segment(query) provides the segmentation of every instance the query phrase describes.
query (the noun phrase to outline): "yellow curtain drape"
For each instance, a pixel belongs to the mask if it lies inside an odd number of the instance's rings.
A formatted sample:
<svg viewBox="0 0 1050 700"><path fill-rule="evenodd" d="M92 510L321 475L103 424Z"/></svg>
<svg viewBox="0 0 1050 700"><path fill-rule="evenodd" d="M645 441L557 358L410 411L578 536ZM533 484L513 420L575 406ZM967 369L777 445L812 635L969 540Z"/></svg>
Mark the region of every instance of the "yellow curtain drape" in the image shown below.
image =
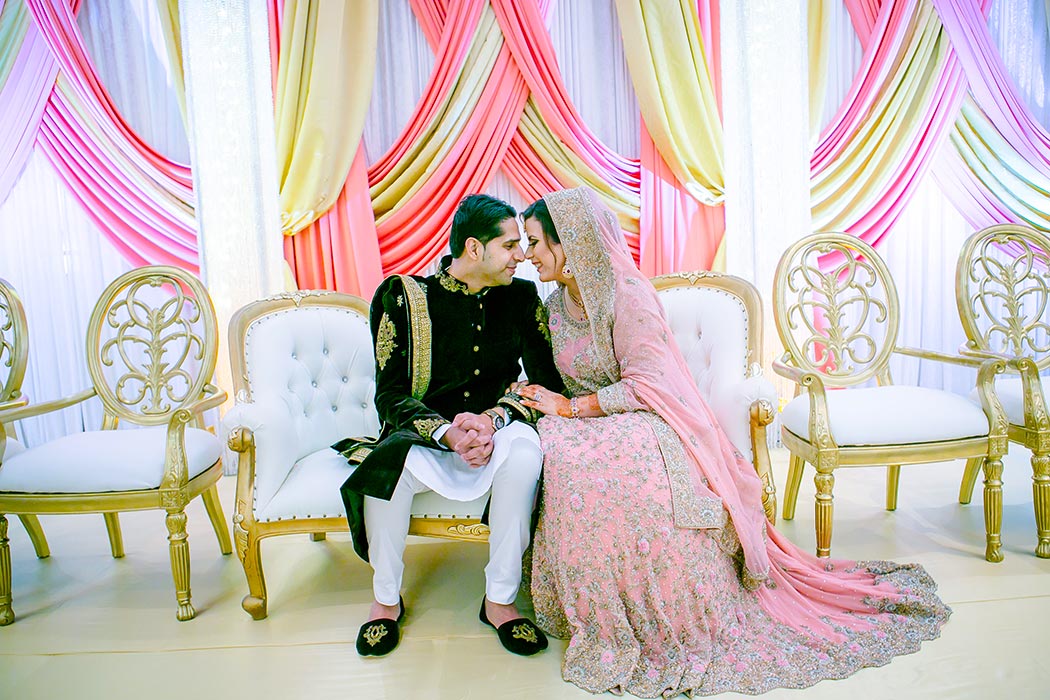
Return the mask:
<svg viewBox="0 0 1050 700"><path fill-rule="evenodd" d="M436 111L437 117L429 123L391 170L382 179L371 186L370 192L377 225L382 223L427 182L430 176L450 154L474 113L503 45L503 39L493 10L486 4L481 13L473 39L453 88L442 106Z"/></svg>
<svg viewBox="0 0 1050 700"><path fill-rule="evenodd" d="M347 3L324 0L285 0L275 101L278 163L282 225L285 234L294 234L321 216L336 200L343 187L360 143L373 83L378 35L378 0L357 0Z"/></svg>
<svg viewBox="0 0 1050 700"><path fill-rule="evenodd" d="M1005 139L971 97L966 96L950 137L956 150L969 169L997 200L1023 221L1041 230L1050 230L1050 179L1026 161Z"/></svg>
<svg viewBox="0 0 1050 700"><path fill-rule="evenodd" d="M178 0L156 0L157 8L165 44L174 90L183 120L183 124L188 126L186 102L184 72L182 56L181 39Z"/></svg>
<svg viewBox="0 0 1050 700"><path fill-rule="evenodd" d="M916 115L925 113L936 94L938 80L948 56L948 41L931 2L919 2L908 22L909 32L899 55L860 132L852 137L832 165L814 176L811 181L812 230L845 230L855 218L856 212L866 210L871 199L880 196L913 142L916 130L923 125Z"/></svg>
<svg viewBox="0 0 1050 700"><path fill-rule="evenodd" d="M723 140L717 102L704 51L700 22L695 0L615 0L628 67L643 119L657 149L675 175L698 201L710 205L721 202L724 195Z"/></svg>
<svg viewBox="0 0 1050 700"><path fill-rule="evenodd" d="M829 69L831 0L810 0L808 7L809 96L810 139L813 144L819 139L823 115Z"/></svg>

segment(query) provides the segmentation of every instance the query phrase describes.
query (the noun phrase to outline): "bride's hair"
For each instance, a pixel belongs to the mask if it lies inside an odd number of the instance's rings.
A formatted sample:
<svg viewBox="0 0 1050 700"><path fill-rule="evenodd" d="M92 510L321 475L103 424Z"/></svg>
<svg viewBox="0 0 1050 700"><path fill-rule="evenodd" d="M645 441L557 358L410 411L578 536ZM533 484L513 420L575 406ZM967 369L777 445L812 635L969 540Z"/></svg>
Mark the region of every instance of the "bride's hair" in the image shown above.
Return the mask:
<svg viewBox="0 0 1050 700"><path fill-rule="evenodd" d="M547 203L543 198L537 200L526 208L521 215L523 221L534 218L539 222L543 231L549 242L559 244L561 243L554 224Z"/></svg>

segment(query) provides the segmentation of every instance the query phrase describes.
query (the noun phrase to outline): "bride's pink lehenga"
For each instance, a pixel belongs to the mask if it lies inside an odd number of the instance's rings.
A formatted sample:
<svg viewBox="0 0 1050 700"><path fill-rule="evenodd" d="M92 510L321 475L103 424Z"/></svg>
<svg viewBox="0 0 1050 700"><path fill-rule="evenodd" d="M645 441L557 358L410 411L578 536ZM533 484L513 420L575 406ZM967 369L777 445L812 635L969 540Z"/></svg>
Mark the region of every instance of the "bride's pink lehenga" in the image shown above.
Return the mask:
<svg viewBox="0 0 1050 700"><path fill-rule="evenodd" d="M820 560L798 549L764 520L759 478L718 426L698 393L672 340L653 289L632 264L612 215L587 189L563 191L545 197L571 269L575 270L588 318L577 320L567 310L559 290L546 303L556 360L572 395L597 394L606 417L575 419L545 416L538 425L545 456L541 513L533 550L532 592L538 623L556 636L570 640L563 664L563 677L591 692L624 691L643 697L680 694L760 693L776 687L798 688L888 662L893 656L916 651L923 640L935 638L951 611L936 596L934 582L919 565Z"/></svg>

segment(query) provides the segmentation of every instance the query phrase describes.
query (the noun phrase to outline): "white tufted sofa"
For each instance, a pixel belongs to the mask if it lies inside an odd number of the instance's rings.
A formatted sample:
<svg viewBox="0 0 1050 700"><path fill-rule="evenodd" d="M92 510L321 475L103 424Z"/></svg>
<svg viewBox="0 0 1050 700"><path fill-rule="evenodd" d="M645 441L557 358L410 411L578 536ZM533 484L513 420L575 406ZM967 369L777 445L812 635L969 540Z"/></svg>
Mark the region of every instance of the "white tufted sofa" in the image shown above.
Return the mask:
<svg viewBox="0 0 1050 700"><path fill-rule="evenodd" d="M762 345L762 310L758 291L747 281L733 276L710 272L686 272L660 276L652 280L664 308L668 323L700 391L732 442L754 465L763 482L763 502L769 522L775 522L776 496L766 439L766 428L773 420L778 400L774 386L763 376L759 361Z"/></svg>
<svg viewBox="0 0 1050 700"><path fill-rule="evenodd" d="M345 436L376 436L381 428L374 404L374 361L366 301L357 297L333 292L306 291L280 295L244 306L230 322L230 350L237 404L225 415L224 424L230 447L239 454L234 525L236 549L244 567L250 591L241 604L256 620L267 616L267 600L259 541L279 534L308 533L320 540L325 532L348 530L339 488L352 469L328 446ZM663 276L654 280L669 316L670 325L703 394L740 451L751 458L766 484L767 513L776 512L765 439L765 427L772 419L777 394L752 361L761 345L760 310L757 291L742 279L708 273ZM487 498L463 504L427 492L415 498L410 533L457 539L486 539L488 528L479 523Z"/></svg>

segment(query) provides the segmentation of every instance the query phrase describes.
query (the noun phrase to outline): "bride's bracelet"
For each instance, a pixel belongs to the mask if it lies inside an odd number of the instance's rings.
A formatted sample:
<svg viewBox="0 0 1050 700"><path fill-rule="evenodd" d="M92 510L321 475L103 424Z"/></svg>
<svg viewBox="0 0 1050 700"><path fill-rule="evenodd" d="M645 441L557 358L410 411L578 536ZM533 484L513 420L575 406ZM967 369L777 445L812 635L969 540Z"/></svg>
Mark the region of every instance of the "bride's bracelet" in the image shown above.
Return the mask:
<svg viewBox="0 0 1050 700"><path fill-rule="evenodd" d="M573 396L570 400L570 406L571 418L576 419L580 418L580 414L578 402L577 397Z"/></svg>

